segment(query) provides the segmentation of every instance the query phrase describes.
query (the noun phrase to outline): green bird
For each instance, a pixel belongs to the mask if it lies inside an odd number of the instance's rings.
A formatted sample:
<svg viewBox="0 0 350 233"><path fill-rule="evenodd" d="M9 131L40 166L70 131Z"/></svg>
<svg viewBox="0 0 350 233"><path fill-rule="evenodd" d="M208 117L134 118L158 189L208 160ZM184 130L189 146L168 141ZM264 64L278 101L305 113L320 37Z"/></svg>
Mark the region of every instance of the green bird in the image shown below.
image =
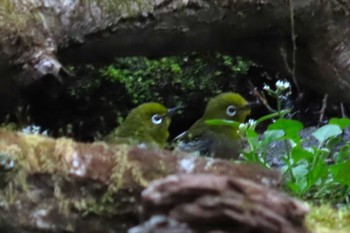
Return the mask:
<svg viewBox="0 0 350 233"><path fill-rule="evenodd" d="M208 125L205 121L213 119L233 120L239 122L244 122L250 113L250 109L253 104L248 102L239 94L231 92L223 93L211 99L206 106L203 116L192 125L189 129L178 136L174 140L180 141L176 147L182 151L189 152L199 152L199 154L221 158L237 158L243 146L243 141L236 127L224 125Z"/></svg>
<svg viewBox="0 0 350 233"><path fill-rule="evenodd" d="M117 143L136 144L144 146L148 148L163 148L166 144L167 140L169 137L169 133L168 129L171 121L171 117L177 108L168 109L162 104L153 102L149 102L140 105L133 109L128 115L125 120L118 128L113 131L106 137L106 141L110 143Z"/></svg>

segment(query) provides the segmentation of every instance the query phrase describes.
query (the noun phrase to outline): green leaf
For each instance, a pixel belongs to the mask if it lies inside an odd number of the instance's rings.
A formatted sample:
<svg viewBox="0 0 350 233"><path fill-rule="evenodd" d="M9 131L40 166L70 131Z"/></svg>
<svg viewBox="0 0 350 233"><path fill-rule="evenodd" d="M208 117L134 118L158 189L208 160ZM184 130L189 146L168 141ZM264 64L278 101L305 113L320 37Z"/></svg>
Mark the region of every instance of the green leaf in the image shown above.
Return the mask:
<svg viewBox="0 0 350 233"><path fill-rule="evenodd" d="M341 137L333 137L331 138L326 142L325 147L330 150L331 150L341 143L343 140L343 138Z"/></svg>
<svg viewBox="0 0 350 233"><path fill-rule="evenodd" d="M300 142L300 138L299 134L298 134L301 129L303 129L303 124L300 122L296 120L284 119L278 119L277 121L273 123L268 126L268 130L283 130L285 133L285 137L292 140L296 143L299 144Z"/></svg>
<svg viewBox="0 0 350 233"><path fill-rule="evenodd" d="M265 163L265 161L254 151L250 151L252 152L244 152L243 155L245 157L243 157L246 161L251 162L257 164L259 164L266 167L269 167L269 165Z"/></svg>
<svg viewBox="0 0 350 233"><path fill-rule="evenodd" d="M212 120L207 120L204 122L208 125L212 125L227 126L238 128L241 123L239 122L229 120L215 119L210 119Z"/></svg>
<svg viewBox="0 0 350 233"><path fill-rule="evenodd" d="M263 143L268 144L272 142L276 141L282 138L285 134L286 133L282 130L268 130L263 133L264 138L263 136Z"/></svg>
<svg viewBox="0 0 350 233"><path fill-rule="evenodd" d="M259 146L259 135L253 130L248 128L246 131L247 140L251 149L252 150L256 150Z"/></svg>
<svg viewBox="0 0 350 233"><path fill-rule="evenodd" d="M342 184L349 185L350 185L350 161L349 159L344 162L339 164L331 165L330 168L331 173L332 173L335 180L336 181Z"/></svg>
<svg viewBox="0 0 350 233"><path fill-rule="evenodd" d="M305 178L301 179L300 179L296 182L287 182L287 186L293 193L298 194L299 194L299 195L304 193L304 191L307 186L307 182Z"/></svg>
<svg viewBox="0 0 350 233"><path fill-rule="evenodd" d="M295 146L292 150L292 157L295 164L301 160L305 159L307 161L311 161L313 159L314 155L314 154L307 150L306 150L300 146L296 147Z"/></svg>
<svg viewBox="0 0 350 233"><path fill-rule="evenodd" d="M329 173L328 171L328 167L322 159L319 159L317 165L316 163L313 167L309 167L309 173L307 176L308 186L309 188L316 184L319 181L323 181L327 178Z"/></svg>
<svg viewBox="0 0 350 233"><path fill-rule="evenodd" d="M263 122L264 121L278 117L280 117L290 112L290 110L283 110L279 112L276 112L263 116L258 119L257 118L256 125L257 125Z"/></svg>
<svg viewBox="0 0 350 233"><path fill-rule="evenodd" d="M348 159L349 157L350 159L350 144L348 143L341 147L342 148L338 151L340 152L336 152L333 157L335 162L336 163L340 163Z"/></svg>
<svg viewBox="0 0 350 233"><path fill-rule="evenodd" d="M341 134L342 132L341 128L337 125L328 124L318 129L311 134L318 140L320 144L322 144L327 140L332 137L335 137Z"/></svg>
<svg viewBox="0 0 350 233"><path fill-rule="evenodd" d="M329 125L330 124L338 125L341 129L347 128L346 127L350 126L350 119L348 118L333 118L329 121Z"/></svg>
<svg viewBox="0 0 350 233"><path fill-rule="evenodd" d="M292 172L295 179L297 180L301 178L306 176L309 172L307 165L308 164L301 164L297 166L293 168L292 167Z"/></svg>
<svg viewBox="0 0 350 233"><path fill-rule="evenodd" d="M297 166L292 168L293 179L288 182L287 183L288 186L294 193L301 194L308 190L307 189L308 185L307 178L306 178L309 171L307 167L307 164L301 164Z"/></svg>

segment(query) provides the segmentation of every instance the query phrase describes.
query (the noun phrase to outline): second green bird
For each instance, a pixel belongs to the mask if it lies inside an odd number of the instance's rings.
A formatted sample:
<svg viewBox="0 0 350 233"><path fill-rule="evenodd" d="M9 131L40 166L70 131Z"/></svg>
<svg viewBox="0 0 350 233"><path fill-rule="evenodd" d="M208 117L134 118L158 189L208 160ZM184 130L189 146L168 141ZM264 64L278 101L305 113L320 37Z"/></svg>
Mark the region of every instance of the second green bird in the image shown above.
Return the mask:
<svg viewBox="0 0 350 233"><path fill-rule="evenodd" d="M112 143L122 143L144 145L144 146L153 148L156 147L163 148L166 144L169 134L168 129L171 121L171 117L174 112L177 108L168 109L163 105L158 103L152 102L148 102L140 105L132 110L128 115L125 120L117 129L113 131L106 137L106 141Z"/></svg>
<svg viewBox="0 0 350 233"><path fill-rule="evenodd" d="M243 144L242 139L238 131L238 128L224 125L209 125L204 122L207 120L216 119L231 120L239 122L244 122L250 113L250 105L241 95L231 92L223 93L211 99L206 106L203 116L197 121L186 131L175 138L175 140L179 140L178 148L183 151L188 152L198 152L202 155L204 155L222 158L237 158L240 150L242 149Z"/></svg>

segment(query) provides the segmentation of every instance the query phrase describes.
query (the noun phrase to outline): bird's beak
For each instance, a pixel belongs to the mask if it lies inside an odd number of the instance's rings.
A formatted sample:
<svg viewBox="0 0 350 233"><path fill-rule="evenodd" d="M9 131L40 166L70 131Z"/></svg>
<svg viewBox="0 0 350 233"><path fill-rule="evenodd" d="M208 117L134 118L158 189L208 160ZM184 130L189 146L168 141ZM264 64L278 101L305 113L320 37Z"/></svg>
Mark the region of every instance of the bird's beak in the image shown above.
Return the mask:
<svg viewBox="0 0 350 233"><path fill-rule="evenodd" d="M239 110L245 110L250 109L261 105L260 104L259 102L248 102L247 104L241 107L239 107Z"/></svg>
<svg viewBox="0 0 350 233"><path fill-rule="evenodd" d="M167 114L168 117L172 117L175 112L180 109L183 109L185 107L181 106L176 106L178 107L169 108Z"/></svg>

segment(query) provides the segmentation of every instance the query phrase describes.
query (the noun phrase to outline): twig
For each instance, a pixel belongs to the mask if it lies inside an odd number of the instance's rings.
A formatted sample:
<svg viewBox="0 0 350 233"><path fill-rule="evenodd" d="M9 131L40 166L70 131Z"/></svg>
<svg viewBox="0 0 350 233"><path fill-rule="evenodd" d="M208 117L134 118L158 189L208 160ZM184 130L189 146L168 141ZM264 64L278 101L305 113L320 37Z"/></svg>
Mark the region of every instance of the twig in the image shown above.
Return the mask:
<svg viewBox="0 0 350 233"><path fill-rule="evenodd" d="M344 104L341 102L340 104L341 114L343 118L347 118L347 115L345 111Z"/></svg>
<svg viewBox="0 0 350 233"><path fill-rule="evenodd" d="M248 84L251 91L253 95L257 98L260 103L266 107L269 111L273 113L277 111L271 107L268 103L265 95L263 94L265 93L260 93L257 89L252 83L249 79L248 81Z"/></svg>
<svg viewBox="0 0 350 233"><path fill-rule="evenodd" d="M299 94L300 90L298 83L296 79L295 70L296 72L296 53L297 49L296 42L295 23L294 18L294 13L293 0L289 0L290 18L291 35L291 39L293 47L292 56L292 66L291 73L293 81Z"/></svg>
<svg viewBox="0 0 350 233"><path fill-rule="evenodd" d="M322 106L320 112L319 123L322 123L324 118L325 111L327 107L328 94L325 94L323 99L322 102Z"/></svg>

